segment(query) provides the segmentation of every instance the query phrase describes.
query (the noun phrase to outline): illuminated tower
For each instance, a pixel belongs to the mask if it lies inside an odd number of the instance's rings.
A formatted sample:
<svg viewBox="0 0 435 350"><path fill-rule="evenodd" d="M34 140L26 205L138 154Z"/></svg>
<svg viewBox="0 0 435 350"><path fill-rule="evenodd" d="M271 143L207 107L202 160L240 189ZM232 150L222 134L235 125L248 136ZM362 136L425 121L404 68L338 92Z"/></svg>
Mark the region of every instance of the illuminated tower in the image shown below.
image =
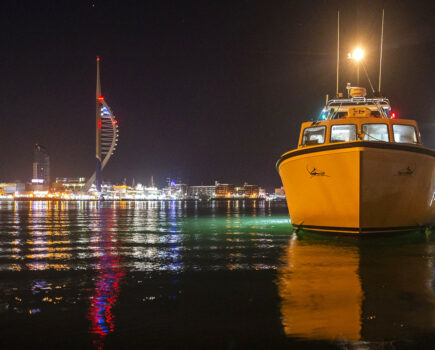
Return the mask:
<svg viewBox="0 0 435 350"><path fill-rule="evenodd" d="M101 94L100 76L99 65L100 60L97 56L97 67L96 90L96 169L93 175L89 179L84 188L85 191L88 191L92 184L95 182L97 192L101 192L102 176L102 171L113 153L117 144L118 136L118 131L117 122L113 113Z"/></svg>
<svg viewBox="0 0 435 350"><path fill-rule="evenodd" d="M102 172L101 159L101 129L102 125L101 118L101 111L100 113L101 103L99 102L103 101L101 94L100 74L99 69L99 57L97 57L97 66L96 89L96 172L95 170L96 177L95 181L97 192L101 192L102 177L101 170Z"/></svg>
<svg viewBox="0 0 435 350"><path fill-rule="evenodd" d="M43 145L35 144L34 148L33 171L33 177L32 182L37 183L42 183L48 186L50 185L50 159L46 149Z"/></svg>

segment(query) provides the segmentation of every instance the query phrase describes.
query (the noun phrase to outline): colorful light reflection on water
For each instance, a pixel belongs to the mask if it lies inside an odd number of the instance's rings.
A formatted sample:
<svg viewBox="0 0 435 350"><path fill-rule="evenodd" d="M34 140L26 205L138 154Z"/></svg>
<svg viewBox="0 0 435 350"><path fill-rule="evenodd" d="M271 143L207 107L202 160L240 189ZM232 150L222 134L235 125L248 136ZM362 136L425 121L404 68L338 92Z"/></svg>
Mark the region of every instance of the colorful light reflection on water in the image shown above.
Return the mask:
<svg viewBox="0 0 435 350"><path fill-rule="evenodd" d="M90 245L95 251L94 255L98 258L95 268L97 272L95 279L95 287L94 292L90 299L89 318L91 321L90 331L98 336L94 342L100 350L104 344L104 338L111 332L115 331L115 317L113 310L120 292L120 284L125 274L120 262L120 258L118 250L118 244L115 233L113 231L113 222L115 214L111 214L103 224L102 228L97 227L100 225L95 225Z"/></svg>
<svg viewBox="0 0 435 350"><path fill-rule="evenodd" d="M182 344L186 348L286 348L305 345L358 347L362 344L414 345L423 348L435 342L435 282L435 239L430 232L363 240L331 236L319 236L303 233L291 234L286 205L244 201L216 202L0 202L0 348L142 348L173 349Z"/></svg>

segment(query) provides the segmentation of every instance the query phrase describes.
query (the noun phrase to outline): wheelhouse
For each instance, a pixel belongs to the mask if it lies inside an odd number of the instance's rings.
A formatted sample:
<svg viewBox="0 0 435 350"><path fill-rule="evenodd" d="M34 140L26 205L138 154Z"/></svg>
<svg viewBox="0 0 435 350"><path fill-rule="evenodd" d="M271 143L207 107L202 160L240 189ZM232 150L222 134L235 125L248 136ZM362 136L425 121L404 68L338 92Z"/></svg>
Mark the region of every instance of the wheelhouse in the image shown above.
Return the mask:
<svg viewBox="0 0 435 350"><path fill-rule="evenodd" d="M318 146L335 143L345 143L361 141L384 142L421 145L422 143L419 131L416 122L412 120L400 119L395 119L394 113L391 113L391 108L388 99L382 97L366 98L365 96L366 92L364 88L356 87L348 87L350 98L339 98L328 101L321 114L319 120L312 122L307 122L303 123L299 139L298 148Z"/></svg>
<svg viewBox="0 0 435 350"><path fill-rule="evenodd" d="M319 146L327 144L348 142L365 141L383 142L402 143L422 145L421 137L416 122L412 120L398 119L353 118L352 118L338 119L303 123L299 140L298 148L305 147Z"/></svg>

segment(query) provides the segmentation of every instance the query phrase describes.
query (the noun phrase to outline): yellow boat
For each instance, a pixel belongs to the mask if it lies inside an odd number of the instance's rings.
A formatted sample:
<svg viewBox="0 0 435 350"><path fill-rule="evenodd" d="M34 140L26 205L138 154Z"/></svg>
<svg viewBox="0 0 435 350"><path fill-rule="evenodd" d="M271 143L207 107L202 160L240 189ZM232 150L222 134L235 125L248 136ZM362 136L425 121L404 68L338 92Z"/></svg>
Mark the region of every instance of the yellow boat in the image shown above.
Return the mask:
<svg viewBox="0 0 435 350"><path fill-rule="evenodd" d="M435 150L424 147L415 120L397 119L391 111L389 100L383 97L367 98L365 89L348 87L348 98L329 99L318 121L303 123L297 148L286 153L277 161L277 168L284 186L290 217L294 228L317 231L327 231L358 234L403 231L429 226L435 226Z"/></svg>

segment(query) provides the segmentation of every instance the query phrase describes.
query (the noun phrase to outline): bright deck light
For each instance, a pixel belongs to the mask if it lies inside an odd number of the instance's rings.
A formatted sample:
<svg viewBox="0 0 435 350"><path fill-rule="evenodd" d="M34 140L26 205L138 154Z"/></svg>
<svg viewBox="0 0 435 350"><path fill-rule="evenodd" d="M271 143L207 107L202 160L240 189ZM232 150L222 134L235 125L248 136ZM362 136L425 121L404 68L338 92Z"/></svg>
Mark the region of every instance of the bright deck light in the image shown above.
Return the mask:
<svg viewBox="0 0 435 350"><path fill-rule="evenodd" d="M364 56L364 52L361 48L357 47L353 52L348 54L348 58L354 60L358 62L362 60Z"/></svg>

